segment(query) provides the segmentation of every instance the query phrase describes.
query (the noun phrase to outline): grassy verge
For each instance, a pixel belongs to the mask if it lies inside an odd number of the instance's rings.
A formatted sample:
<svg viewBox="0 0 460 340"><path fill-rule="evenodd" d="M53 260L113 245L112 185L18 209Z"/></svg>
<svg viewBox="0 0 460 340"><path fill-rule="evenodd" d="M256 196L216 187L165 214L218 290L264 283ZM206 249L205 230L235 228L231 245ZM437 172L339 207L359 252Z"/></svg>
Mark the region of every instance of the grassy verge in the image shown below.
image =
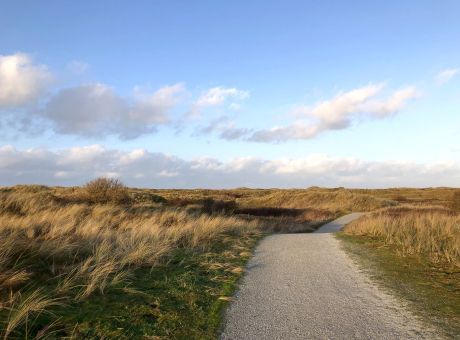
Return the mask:
<svg viewBox="0 0 460 340"><path fill-rule="evenodd" d="M213 338L219 326L221 308L226 302L256 241L265 231L256 219L244 219L230 214L163 205L132 203L125 189L116 182L107 182L109 195L94 195L88 190L72 195L53 193L47 188L21 188L17 190L7 189L0 192L0 307L0 333L3 338L38 338L54 336L72 338L139 338L147 336L163 336L169 338Z"/></svg>
<svg viewBox="0 0 460 340"><path fill-rule="evenodd" d="M433 263L429 257L417 255L408 255L402 256L398 254L397 246L386 244L380 239L374 237L364 236L348 235L342 232L336 236L343 241L344 247L351 255L371 276L375 280L388 289L395 295L409 302L409 306L415 313L443 331L447 337L456 338L460 333L460 271L455 265L443 263Z"/></svg>
<svg viewBox="0 0 460 340"><path fill-rule="evenodd" d="M223 309L227 305L246 264L256 243L264 235L259 232L249 232L239 235L226 234L203 252L190 249L175 249L167 261L150 269L141 268L133 272L129 279L118 285L111 286L102 294L94 294L89 298L79 301L66 300L63 305L49 308L46 312L30 318L10 334L8 338L40 337L41 333L48 337L85 338L115 338L128 339L149 337L171 339L215 339L219 327ZM51 292L54 287L51 283L44 291ZM41 282L41 288L46 286ZM6 319L5 310L3 315Z"/></svg>
<svg viewBox="0 0 460 340"><path fill-rule="evenodd" d="M230 235L212 246L207 252L197 253L187 250L176 250L168 262L149 271L138 271L126 288L114 289L106 294L97 296L81 305L76 305L65 313L61 322L68 325L75 325L72 333L75 338L138 338L152 336L179 339L214 339L220 325L222 310L226 306L246 263L257 240L261 237L261 233L250 233L238 237Z"/></svg>

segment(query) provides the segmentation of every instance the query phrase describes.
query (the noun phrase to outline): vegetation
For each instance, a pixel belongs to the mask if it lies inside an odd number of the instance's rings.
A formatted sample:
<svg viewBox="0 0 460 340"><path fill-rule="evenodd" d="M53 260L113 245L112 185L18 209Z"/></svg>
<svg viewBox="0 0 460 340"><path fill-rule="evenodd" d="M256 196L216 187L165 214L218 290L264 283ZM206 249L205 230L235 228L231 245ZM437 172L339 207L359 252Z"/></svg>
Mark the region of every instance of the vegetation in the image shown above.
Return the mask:
<svg viewBox="0 0 460 340"><path fill-rule="evenodd" d="M457 191L453 193L453 194L451 206L451 209L460 213L460 190Z"/></svg>
<svg viewBox="0 0 460 340"><path fill-rule="evenodd" d="M341 237L345 242L345 246L374 277L398 295L411 302L415 312L423 316L432 323L444 330L447 336L455 338L460 332L460 215L452 210L443 206L403 204L399 206L381 209L359 219L346 226ZM452 202L445 205L452 207Z"/></svg>
<svg viewBox="0 0 460 340"><path fill-rule="evenodd" d="M89 337L163 335L175 337L185 336L184 327L197 338L212 338L218 330L221 308L226 302L255 242L264 234L276 231L307 231L331 218L332 214L324 212L318 215L298 210L295 216L266 209L264 216L257 216L257 211L236 212L238 208L235 201L215 199L206 195L190 200L167 199L148 190L134 190L126 188L117 180L97 179L80 188L51 188L43 186L21 186L0 189L0 319L3 338L39 337L43 334L76 337Z"/></svg>
<svg viewBox="0 0 460 340"><path fill-rule="evenodd" d="M352 235L365 236L376 240L388 245L392 245L401 255L409 255L416 254L424 256L433 262L444 262L460 267L460 215L455 213L451 210L446 208L435 206L406 206L402 206L380 210L362 218L348 225L344 229L345 233Z"/></svg>
<svg viewBox="0 0 460 340"><path fill-rule="evenodd" d="M98 178L89 182L85 185L81 195L84 200L93 203L99 203L103 204L108 203L113 203L118 204L129 203L131 198L130 197L127 189L118 179L106 178Z"/></svg>
<svg viewBox="0 0 460 340"><path fill-rule="evenodd" d="M405 203L418 204L423 200L438 203L438 209L429 214L440 214L447 220L454 217L444 211L453 204L453 193L450 189L373 191L312 188L301 190L254 189L214 190L161 190L126 188L119 180L97 179L82 187L19 186L0 188L0 320L0 334L5 338L45 337L96 338L118 337L133 338L156 336L171 338L214 338L219 326L222 309L228 301L256 242L264 235L275 232L308 232L341 214L352 211L369 211L380 209L376 216L383 216L385 211L403 211ZM456 264L450 241L446 241L432 260ZM413 249L426 249L414 243ZM369 237L384 237L377 234Z"/></svg>

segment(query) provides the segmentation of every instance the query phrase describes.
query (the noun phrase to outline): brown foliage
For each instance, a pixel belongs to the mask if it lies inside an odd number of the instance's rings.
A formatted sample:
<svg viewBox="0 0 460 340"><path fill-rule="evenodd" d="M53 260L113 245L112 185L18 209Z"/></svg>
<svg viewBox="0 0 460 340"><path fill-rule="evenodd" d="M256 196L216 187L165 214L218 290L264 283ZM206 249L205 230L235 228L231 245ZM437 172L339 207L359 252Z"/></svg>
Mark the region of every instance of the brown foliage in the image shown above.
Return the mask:
<svg viewBox="0 0 460 340"><path fill-rule="evenodd" d="M131 200L127 189L122 182L117 179L106 178L100 177L89 182L83 187L82 198L89 202L94 203L107 204L105 203L125 204L129 203Z"/></svg>

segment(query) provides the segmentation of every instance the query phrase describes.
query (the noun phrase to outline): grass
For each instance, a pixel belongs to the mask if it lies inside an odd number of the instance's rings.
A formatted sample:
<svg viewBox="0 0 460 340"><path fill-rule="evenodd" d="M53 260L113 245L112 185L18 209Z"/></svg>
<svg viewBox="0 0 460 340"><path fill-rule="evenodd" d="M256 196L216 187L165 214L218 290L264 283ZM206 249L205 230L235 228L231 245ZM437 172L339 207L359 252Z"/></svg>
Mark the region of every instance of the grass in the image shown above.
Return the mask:
<svg viewBox="0 0 460 340"><path fill-rule="evenodd" d="M331 213L299 209L295 214L264 207L264 216L258 216L258 210L240 211L236 202L204 196L192 199L168 199L149 191L130 190L117 182L97 180L81 188L50 188L42 186L21 186L0 189L0 319L3 338L39 337L44 334L56 334L61 337L164 336L176 338L185 337L184 328L192 338L212 338L218 330L222 307L227 301L255 242L264 234L275 232L308 231L331 218Z"/></svg>
<svg viewBox="0 0 460 340"><path fill-rule="evenodd" d="M456 338L460 332L460 215L454 211L442 206L420 205L404 205L378 210L347 225L339 236L344 242L344 246L361 265L378 281L398 296L409 302L414 311L436 327L444 331L446 336Z"/></svg>
<svg viewBox="0 0 460 340"><path fill-rule="evenodd" d="M392 245L397 252L404 256L414 254L426 257L433 263L446 263L460 268L460 214L446 208L435 206L417 206L403 205L397 207L382 209L361 218L347 225L344 230L345 234L368 237L387 245Z"/></svg>
<svg viewBox="0 0 460 340"><path fill-rule="evenodd" d="M221 322L222 310L228 302L257 241L265 235L276 232L308 232L341 214L352 211L368 211L403 205L386 193L339 188L329 189L316 188L289 190L267 189L201 190L162 190L127 188L117 181L99 179L81 187L20 186L0 188L0 330L0 335L6 338L62 337L71 338L133 338L148 337L214 339ZM449 206L453 201L450 189L440 190L442 197L438 206ZM439 191L423 192L423 199L432 201ZM404 193L408 200L418 195L417 190L407 189Z"/></svg>
<svg viewBox="0 0 460 340"><path fill-rule="evenodd" d="M54 305L56 301L81 308L88 300L127 285L140 273L144 275L154 269L165 265L180 252L188 252L187 258L207 253L228 236L234 236L234 243L248 235L256 235L261 232L258 221L239 218L235 216L213 215L169 207L146 205L142 206L82 203L79 195L57 196L46 190L18 190L8 190L1 195L0 236L2 240L0 248L0 298L1 303L0 318L3 322L3 336L21 336L28 332L33 336L49 326L34 319ZM71 321L65 318L59 321L62 327L67 328ZM49 317L39 319L49 321Z"/></svg>
<svg viewBox="0 0 460 340"><path fill-rule="evenodd" d="M62 318L61 323L76 326L71 330L74 338L106 338L116 337L129 339L155 335L160 337L180 339L214 339L219 326L221 312L228 302L228 298L232 293L236 282L243 272L241 271L250 255L250 251L261 234L248 234L243 237L229 236L216 243L205 252L199 253L184 249L174 250L168 261L150 270L137 270L126 285L120 286L105 294L98 294L71 308L60 314Z"/></svg>
<svg viewBox="0 0 460 340"><path fill-rule="evenodd" d="M344 248L371 277L389 292L407 302L409 307L413 312L444 333L445 337L456 339L460 333L460 272L454 267L432 262L426 258L415 255L400 256L394 246L387 245L372 238L352 236L342 233L338 236L343 242Z"/></svg>

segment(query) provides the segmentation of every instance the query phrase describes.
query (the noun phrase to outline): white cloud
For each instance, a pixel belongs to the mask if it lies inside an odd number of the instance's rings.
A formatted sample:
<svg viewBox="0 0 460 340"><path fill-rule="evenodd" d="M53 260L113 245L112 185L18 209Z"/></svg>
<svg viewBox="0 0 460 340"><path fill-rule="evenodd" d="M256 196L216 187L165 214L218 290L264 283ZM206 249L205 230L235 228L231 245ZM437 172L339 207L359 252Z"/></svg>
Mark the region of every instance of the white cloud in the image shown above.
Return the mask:
<svg viewBox="0 0 460 340"><path fill-rule="evenodd" d="M411 162L387 161L376 162L350 158L330 157L325 155L312 155L298 159L285 158L270 160L251 157L239 157L225 163L213 158L201 158L189 161L161 153L155 153L142 149L127 151L108 149L100 145L92 145L54 151L39 149L19 150L11 146L0 147L0 176L3 185L11 185L19 183L36 183L54 185L72 185L81 184L97 176L106 176L119 177L128 185L142 187L171 188L188 188L192 187L225 188L244 186L255 187L307 187L311 185L361 187L384 187L407 186L421 187L434 186L460 186L460 164L451 161L428 164L423 164Z"/></svg>
<svg viewBox="0 0 460 340"><path fill-rule="evenodd" d="M134 109L131 112L131 118L147 124L154 124L163 123L167 120L164 114L176 106L181 100L185 92L186 92L184 84L179 83L171 86L165 86L153 93L146 93L137 87L135 90L135 97L137 102ZM153 114L154 112L163 113L159 115L157 114Z"/></svg>
<svg viewBox="0 0 460 340"><path fill-rule="evenodd" d="M438 86L442 85L442 84L446 83L452 79L452 78L458 74L459 70L458 68L453 68L449 69L446 69L439 72L435 77L435 81Z"/></svg>
<svg viewBox="0 0 460 340"><path fill-rule="evenodd" d="M215 106L223 104L226 100L230 98L239 99L244 99L249 96L249 92L239 90L235 88L215 87L202 93L196 102L197 105L202 107L209 106Z"/></svg>
<svg viewBox="0 0 460 340"><path fill-rule="evenodd" d="M0 55L0 107L12 107L24 105L37 100L41 94L45 91L51 79L51 75L45 66L34 64L30 56L21 53L10 55Z"/></svg>
<svg viewBox="0 0 460 340"><path fill-rule="evenodd" d="M367 112L378 117L385 117L392 114L396 113L404 108L407 102L412 99L416 98L420 95L418 90L413 86L409 86L396 91L386 100L380 101L371 101L364 104L360 110L364 112Z"/></svg>
<svg viewBox="0 0 460 340"><path fill-rule="evenodd" d="M330 128L340 128L348 125L349 116L355 112L360 111L360 106L380 92L383 87L383 84L372 85L372 84L367 86L355 89L336 95L333 99L321 102L312 108L306 110L305 115L318 118L323 126L327 126Z"/></svg>
<svg viewBox="0 0 460 340"><path fill-rule="evenodd" d="M240 90L236 88L218 87L211 88L203 92L193 104L188 114L188 118L195 118L200 116L203 109L207 107L213 107L220 106L227 102L231 100L236 100L236 101L245 99L249 97L249 92ZM237 103L232 102L229 106L232 109L239 108Z"/></svg>
<svg viewBox="0 0 460 340"><path fill-rule="evenodd" d="M411 86L396 91L385 100L375 99L384 87L384 84L371 84L366 86L337 94L334 98L320 102L313 107L305 106L300 106L293 109L291 115L298 117L296 121L290 125L255 131L248 139L252 141L263 142L280 142L290 140L301 140L310 139L325 131L334 130L340 130L350 127L355 120L362 116L372 118L383 118L396 113L405 107L406 102L418 96L418 92L416 88Z"/></svg>
<svg viewBox="0 0 460 340"><path fill-rule="evenodd" d="M153 93L143 93L137 88L133 100L122 98L106 85L100 84L90 84L60 90L57 94L52 97L42 112L44 116L53 122L55 131L59 133L96 137L103 137L107 135L117 135L124 139L135 138L143 134L154 132L159 125L167 123L170 119L168 115L170 111L179 101L184 88L182 84L178 84L161 88Z"/></svg>

